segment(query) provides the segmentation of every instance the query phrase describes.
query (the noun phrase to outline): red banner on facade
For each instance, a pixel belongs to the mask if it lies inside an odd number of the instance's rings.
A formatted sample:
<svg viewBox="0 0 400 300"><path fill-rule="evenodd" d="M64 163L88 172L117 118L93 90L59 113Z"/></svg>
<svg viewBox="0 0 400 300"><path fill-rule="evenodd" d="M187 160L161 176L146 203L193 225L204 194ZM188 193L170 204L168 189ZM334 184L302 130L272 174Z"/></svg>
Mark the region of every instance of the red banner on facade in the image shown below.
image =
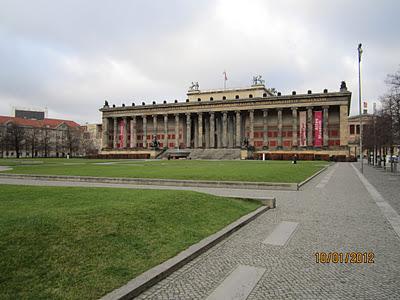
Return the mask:
<svg viewBox="0 0 400 300"><path fill-rule="evenodd" d="M119 143L118 147L121 148L123 147L124 134L124 130L125 124L124 120L120 120L119 125Z"/></svg>
<svg viewBox="0 0 400 300"><path fill-rule="evenodd" d="M306 111L299 111L299 124L300 128L299 133L299 146L303 147L306 146L307 146L306 139Z"/></svg>
<svg viewBox="0 0 400 300"><path fill-rule="evenodd" d="M314 146L317 147L321 147L322 145L322 111L314 111Z"/></svg>

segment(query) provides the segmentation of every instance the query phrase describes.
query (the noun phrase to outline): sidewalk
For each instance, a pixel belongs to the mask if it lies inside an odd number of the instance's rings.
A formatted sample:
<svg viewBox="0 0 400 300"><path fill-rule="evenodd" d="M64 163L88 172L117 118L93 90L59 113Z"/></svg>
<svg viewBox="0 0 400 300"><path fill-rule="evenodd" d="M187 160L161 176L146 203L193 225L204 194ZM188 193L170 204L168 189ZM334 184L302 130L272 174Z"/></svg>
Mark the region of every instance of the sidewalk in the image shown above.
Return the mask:
<svg viewBox="0 0 400 300"><path fill-rule="evenodd" d="M303 190L296 193L276 193L272 191L272 195L277 197L277 208L267 212L227 239L176 272L141 295L136 299L218 299L222 296L227 299L400 299L400 293L400 240L388 221L360 180L350 163L339 163L312 180ZM374 263L368 264L332 263L326 264L316 263L315 252L374 252Z"/></svg>
<svg viewBox="0 0 400 300"><path fill-rule="evenodd" d="M396 173L386 171L382 168L376 168L367 164L364 164L363 169L364 173L363 174L368 180L379 192L398 214L400 214L400 170ZM352 164L360 170L360 162Z"/></svg>

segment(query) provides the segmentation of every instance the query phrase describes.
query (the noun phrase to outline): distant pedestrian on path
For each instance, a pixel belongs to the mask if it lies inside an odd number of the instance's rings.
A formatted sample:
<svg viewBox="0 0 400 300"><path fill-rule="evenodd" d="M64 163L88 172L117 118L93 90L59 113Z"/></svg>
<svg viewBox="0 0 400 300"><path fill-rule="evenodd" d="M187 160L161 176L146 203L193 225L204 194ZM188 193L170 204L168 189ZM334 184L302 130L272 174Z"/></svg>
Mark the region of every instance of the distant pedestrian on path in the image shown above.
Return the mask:
<svg viewBox="0 0 400 300"><path fill-rule="evenodd" d="M297 154L294 154L292 159L292 163L295 164L297 164Z"/></svg>

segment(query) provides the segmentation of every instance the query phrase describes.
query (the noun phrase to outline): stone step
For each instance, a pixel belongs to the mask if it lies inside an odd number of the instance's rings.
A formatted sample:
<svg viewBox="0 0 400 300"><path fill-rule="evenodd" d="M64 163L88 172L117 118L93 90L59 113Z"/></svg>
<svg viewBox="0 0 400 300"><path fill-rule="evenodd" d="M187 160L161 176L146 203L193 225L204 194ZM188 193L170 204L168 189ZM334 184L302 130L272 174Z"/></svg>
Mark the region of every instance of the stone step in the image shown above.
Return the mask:
<svg viewBox="0 0 400 300"><path fill-rule="evenodd" d="M229 160L240 159L240 149L192 149L190 152L189 158L192 159L202 159L221 160Z"/></svg>

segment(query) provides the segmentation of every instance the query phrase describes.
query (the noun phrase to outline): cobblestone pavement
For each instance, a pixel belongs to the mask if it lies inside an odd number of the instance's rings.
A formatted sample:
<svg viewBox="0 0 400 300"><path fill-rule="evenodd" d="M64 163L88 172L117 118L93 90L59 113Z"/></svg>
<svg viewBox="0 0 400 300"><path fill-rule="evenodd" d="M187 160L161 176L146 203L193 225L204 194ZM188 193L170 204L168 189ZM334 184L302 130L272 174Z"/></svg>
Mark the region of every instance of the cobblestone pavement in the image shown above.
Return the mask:
<svg viewBox="0 0 400 300"><path fill-rule="evenodd" d="M370 165L364 164L363 174L368 180L379 192L391 206L395 209L398 214L400 214L400 170L396 173L386 171L382 168L376 168ZM353 165L360 169L360 162L356 163L353 163Z"/></svg>
<svg viewBox="0 0 400 300"><path fill-rule="evenodd" d="M205 299L240 265L266 268L265 272L253 289L247 299L400 299L400 240L363 185L350 164L346 163L338 163L312 180L299 192L270 192L277 196L277 208L268 211L221 243L211 249L142 294L136 299ZM330 263L326 264L316 263L315 255L317 251L334 252L372 252L376 255L373 264ZM297 222L299 225L289 241L283 246L275 246L262 243L281 221Z"/></svg>

